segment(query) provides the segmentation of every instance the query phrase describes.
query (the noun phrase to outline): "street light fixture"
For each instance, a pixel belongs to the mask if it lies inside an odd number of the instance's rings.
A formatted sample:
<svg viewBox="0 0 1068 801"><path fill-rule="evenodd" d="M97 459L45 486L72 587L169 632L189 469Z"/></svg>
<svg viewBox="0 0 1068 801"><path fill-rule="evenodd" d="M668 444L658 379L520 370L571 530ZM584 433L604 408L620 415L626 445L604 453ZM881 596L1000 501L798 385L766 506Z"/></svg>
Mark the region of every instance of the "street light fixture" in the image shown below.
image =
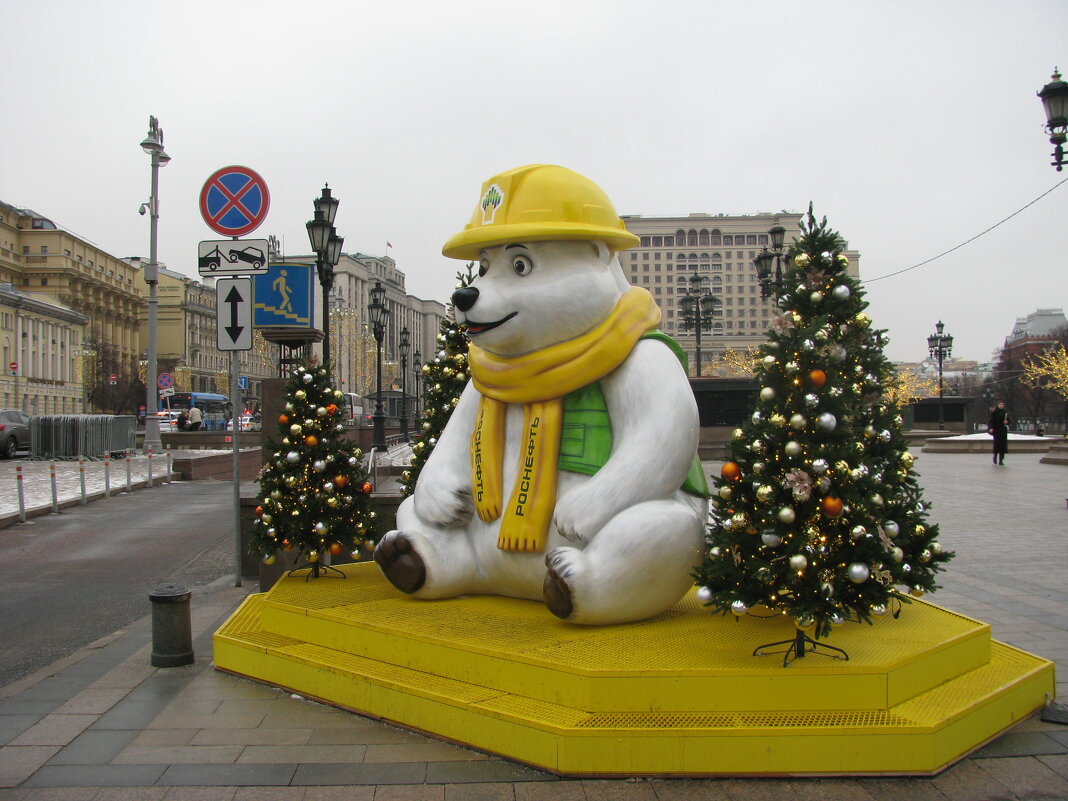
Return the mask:
<svg viewBox="0 0 1068 801"><path fill-rule="evenodd" d="M158 453L162 451L162 443L159 429L157 383L158 271L157 255L159 210L158 187L158 177L159 167L167 165L172 158L163 150L164 135L156 117L150 115L148 135L141 143L142 150L150 155L151 175L151 195L147 204L150 215L150 248L149 261L144 268L144 277L149 289L147 316L148 331L145 418L144 448Z"/></svg>
<svg viewBox="0 0 1068 801"><path fill-rule="evenodd" d="M777 225L768 230L772 249L764 248L754 261L758 280L761 286L761 299L766 299L772 294L772 287L781 287L782 273L782 261L785 256L784 244L786 229L782 226ZM774 279L772 275L772 265L774 261Z"/></svg>
<svg viewBox="0 0 1068 801"><path fill-rule="evenodd" d="M385 431L385 416L382 404L382 342L390 313L385 303L386 290L382 287L380 282L376 281L374 287L369 290L368 313L377 347L376 372L376 402L373 417L373 448L380 453L386 452Z"/></svg>
<svg viewBox="0 0 1068 801"><path fill-rule="evenodd" d="M421 415L420 407L421 397L420 389L420 385L422 361L422 353L417 349L413 354L413 359L412 366L413 370L414 388L413 420Z"/></svg>
<svg viewBox="0 0 1068 801"><path fill-rule="evenodd" d="M695 348L696 376L701 377L702 359L702 332L711 330L714 311L720 300L709 292L706 287L708 278L700 275L695 271L689 279L689 288L680 301L680 305L683 316L682 329L688 331L692 329L695 333Z"/></svg>
<svg viewBox="0 0 1068 801"><path fill-rule="evenodd" d="M406 326L400 332L398 349L401 357L401 393L402 391L400 418L400 430L402 438L402 442L407 442L408 438L407 400L406 387L407 357L410 350L410 333Z"/></svg>
<svg viewBox="0 0 1068 801"><path fill-rule="evenodd" d="M338 236L333 225L339 201L333 197L328 186L324 185L321 196L314 201L314 217L306 225L312 249L316 255L316 266L318 278L322 289L323 345L323 361L325 369L330 370L330 296L334 284L335 268L340 259L344 238Z"/></svg>
<svg viewBox="0 0 1068 801"><path fill-rule="evenodd" d="M939 384L939 430L945 430L943 398L944 391L943 380L943 360L951 354L953 339L952 335L944 334L944 323L940 320L936 325L936 332L927 338L930 356L937 360Z"/></svg>
<svg viewBox="0 0 1068 801"><path fill-rule="evenodd" d="M1052 154L1054 161L1050 163L1056 167L1057 171L1061 171L1065 163L1064 152L1064 145L1068 136L1068 83L1062 81L1060 72L1055 68L1051 82L1047 84L1037 94L1041 99L1044 106L1047 119L1046 129L1050 134L1050 142L1056 148Z"/></svg>

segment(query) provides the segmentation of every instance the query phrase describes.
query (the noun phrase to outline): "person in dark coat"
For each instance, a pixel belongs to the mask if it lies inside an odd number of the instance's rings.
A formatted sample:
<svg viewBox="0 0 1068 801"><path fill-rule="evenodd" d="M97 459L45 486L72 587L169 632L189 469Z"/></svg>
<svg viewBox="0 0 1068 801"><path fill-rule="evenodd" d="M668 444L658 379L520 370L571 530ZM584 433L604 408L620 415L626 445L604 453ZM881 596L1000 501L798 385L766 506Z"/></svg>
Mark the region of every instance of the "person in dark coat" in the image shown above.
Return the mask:
<svg viewBox="0 0 1068 801"><path fill-rule="evenodd" d="M991 412L988 424L988 432L993 436L993 461L995 465L1003 465L1005 456L1007 452L1007 445L1009 417L1004 401L999 401Z"/></svg>

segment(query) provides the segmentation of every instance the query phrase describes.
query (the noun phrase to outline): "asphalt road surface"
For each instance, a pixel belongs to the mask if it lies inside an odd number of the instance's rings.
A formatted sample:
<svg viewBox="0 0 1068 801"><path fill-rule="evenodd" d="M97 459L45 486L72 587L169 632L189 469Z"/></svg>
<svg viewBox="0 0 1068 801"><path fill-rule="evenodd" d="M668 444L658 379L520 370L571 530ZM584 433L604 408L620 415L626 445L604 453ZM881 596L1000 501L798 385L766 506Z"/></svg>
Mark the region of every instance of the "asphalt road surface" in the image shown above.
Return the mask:
<svg viewBox="0 0 1068 801"><path fill-rule="evenodd" d="M106 499L0 530L0 677L0 687L25 676L82 647L127 625L151 612L148 594L160 583L171 582L193 589L234 572L233 518L233 485L228 482L173 483Z"/></svg>

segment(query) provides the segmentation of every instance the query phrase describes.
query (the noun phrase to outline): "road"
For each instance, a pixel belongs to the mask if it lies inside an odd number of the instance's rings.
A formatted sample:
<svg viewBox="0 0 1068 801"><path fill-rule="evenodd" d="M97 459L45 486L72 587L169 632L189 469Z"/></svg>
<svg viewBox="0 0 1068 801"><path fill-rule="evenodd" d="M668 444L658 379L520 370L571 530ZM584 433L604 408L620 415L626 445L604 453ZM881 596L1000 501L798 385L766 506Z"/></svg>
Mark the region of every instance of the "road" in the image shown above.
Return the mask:
<svg viewBox="0 0 1068 801"><path fill-rule="evenodd" d="M149 592L161 582L175 582L192 589L233 573L233 487L229 482L177 482L103 500L0 530L0 643L0 687L19 679L85 645L125 627L150 612Z"/></svg>

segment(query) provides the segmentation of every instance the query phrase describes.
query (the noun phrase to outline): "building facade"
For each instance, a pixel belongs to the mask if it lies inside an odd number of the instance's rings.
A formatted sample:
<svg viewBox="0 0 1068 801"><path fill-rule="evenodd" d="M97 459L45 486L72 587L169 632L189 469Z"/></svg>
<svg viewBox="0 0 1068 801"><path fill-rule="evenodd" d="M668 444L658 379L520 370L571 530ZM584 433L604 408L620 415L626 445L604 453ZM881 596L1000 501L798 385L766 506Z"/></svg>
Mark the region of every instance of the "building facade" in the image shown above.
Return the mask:
<svg viewBox="0 0 1068 801"><path fill-rule="evenodd" d="M740 351L763 344L775 307L773 299L763 297L754 261L764 248L770 248L770 229L779 224L786 229L785 246L800 236L801 213L783 213L735 216L696 213L677 217L648 217L626 214L622 218L628 230L640 238L640 245L619 254L624 273L632 284L649 290L662 311L661 329L677 340L690 357L691 374L700 375L696 362L697 334L684 326L683 301L696 276L704 290L719 300L713 311L710 329L701 333L701 362L705 369L728 349ZM859 277L859 254L848 249L843 252L850 260L848 274L855 278Z"/></svg>
<svg viewBox="0 0 1068 801"><path fill-rule="evenodd" d="M7 335L12 355L3 366L19 362L19 387L8 381L1 390L5 403L32 414L80 413L94 408L94 404L123 402L123 393L136 381L142 345L140 321L145 302L142 296L145 288L138 269L66 231L38 213L0 202L0 283L11 286L6 300L20 303L19 309L33 309L33 317L20 317L8 302L3 305L12 325L26 326ZM5 378L15 378L8 369ZM115 408L106 411L133 411Z"/></svg>

